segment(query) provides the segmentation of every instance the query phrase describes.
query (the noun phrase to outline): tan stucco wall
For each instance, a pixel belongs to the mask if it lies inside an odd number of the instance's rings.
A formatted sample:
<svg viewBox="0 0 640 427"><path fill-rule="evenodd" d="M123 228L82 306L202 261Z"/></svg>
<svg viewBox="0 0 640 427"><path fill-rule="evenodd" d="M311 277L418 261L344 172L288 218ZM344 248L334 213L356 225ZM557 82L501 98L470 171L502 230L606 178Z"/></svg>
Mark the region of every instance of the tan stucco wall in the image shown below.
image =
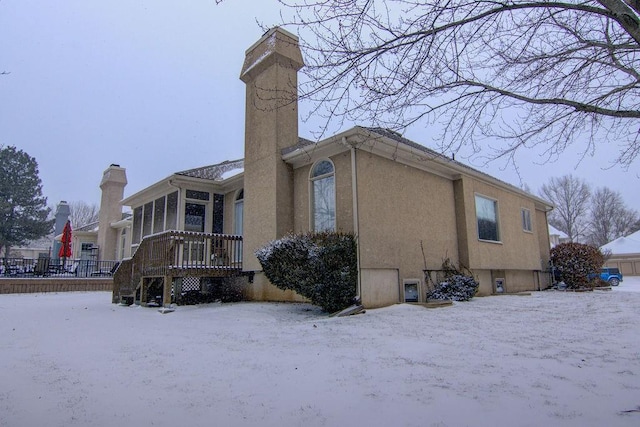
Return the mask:
<svg viewBox="0 0 640 427"><path fill-rule="evenodd" d="M424 283L424 269L434 269L440 269L443 260L448 257L457 265L458 255L455 207L452 181L430 173L406 166L400 163L358 150L357 157L360 261L361 269L393 269L398 271L395 288L396 298L402 297L398 292L399 286L404 280L418 278ZM378 301L372 301L373 306L378 306ZM425 293L421 292L420 299L424 298ZM363 293L366 286L363 279ZM421 247L421 242L424 249L424 257Z"/></svg>
<svg viewBox="0 0 640 427"><path fill-rule="evenodd" d="M284 291L271 284L262 272L257 272L254 276L253 283L248 283L246 295L248 300L257 301L271 301L294 302L306 302L307 300L293 291L288 290Z"/></svg>
<svg viewBox="0 0 640 427"><path fill-rule="evenodd" d="M361 294L363 306L367 308L374 308L388 306L399 302L401 297L399 289L399 282L398 277L399 273L397 269L384 269L366 268L361 270Z"/></svg>
<svg viewBox="0 0 640 427"><path fill-rule="evenodd" d="M549 259L549 240L546 213L536 209L535 203L526 197L465 176L455 181L454 186L456 193L456 212L460 253L460 260L472 270L480 284L478 295L489 295L495 292L494 280L499 277L505 279L505 291L509 293L542 289L549 285L549 277L544 272ZM486 242L478 239L477 220L475 209L475 194L499 201L498 208L500 242ZM523 207L531 212L532 232L523 231L521 213Z"/></svg>
<svg viewBox="0 0 640 427"><path fill-rule="evenodd" d="M512 270L507 270L505 276L505 285L507 293L512 293L525 291L538 290L538 275L534 271Z"/></svg>
<svg viewBox="0 0 640 427"><path fill-rule="evenodd" d="M488 296L496 293L495 284L495 280L499 278L504 279L503 283L504 287L503 293L514 293L526 291L534 291L545 287L543 283L545 274L530 270L487 270L477 269L472 272L480 284L479 285L477 296Z"/></svg>
<svg viewBox="0 0 640 427"><path fill-rule="evenodd" d="M491 270L485 270L477 269L473 271L474 276L479 283L479 287L477 292L477 296L486 296L494 294L493 283L493 279Z"/></svg>
<svg viewBox="0 0 640 427"><path fill-rule="evenodd" d="M468 177L463 177L464 187L465 213L464 224L468 232L468 267L474 270L478 269L529 270L540 270L542 261L541 250L541 244L538 237L541 223L537 218L534 202L525 197ZM500 242L491 242L478 240L477 223L475 211L475 194L493 199L498 200L498 214ZM533 231L529 232L523 231L521 213L522 208L530 209Z"/></svg>

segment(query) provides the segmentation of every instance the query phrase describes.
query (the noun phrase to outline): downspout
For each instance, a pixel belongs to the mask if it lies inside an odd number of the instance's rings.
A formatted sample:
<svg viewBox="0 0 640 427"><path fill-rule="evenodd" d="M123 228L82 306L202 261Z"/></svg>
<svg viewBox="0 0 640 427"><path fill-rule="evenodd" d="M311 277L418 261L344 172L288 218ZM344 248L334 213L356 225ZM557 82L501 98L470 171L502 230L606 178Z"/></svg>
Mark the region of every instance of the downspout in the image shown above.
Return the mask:
<svg viewBox="0 0 640 427"><path fill-rule="evenodd" d="M356 155L356 150L354 145L348 143L346 137L342 137L341 142L342 144L350 149L351 159L352 185L353 216L353 226L356 243L357 270L358 274L357 279L357 294L361 300L362 296L360 258L359 229L358 197L357 184Z"/></svg>

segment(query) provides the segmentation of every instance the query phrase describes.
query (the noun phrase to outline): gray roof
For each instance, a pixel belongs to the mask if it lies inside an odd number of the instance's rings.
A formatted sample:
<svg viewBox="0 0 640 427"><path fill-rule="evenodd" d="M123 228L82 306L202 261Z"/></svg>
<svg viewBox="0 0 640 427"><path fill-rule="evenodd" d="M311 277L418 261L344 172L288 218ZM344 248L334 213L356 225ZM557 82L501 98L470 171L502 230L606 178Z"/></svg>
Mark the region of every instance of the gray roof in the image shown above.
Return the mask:
<svg viewBox="0 0 640 427"><path fill-rule="evenodd" d="M465 165L450 158L442 154L408 139L403 137L400 133L388 129L377 127L362 127L371 132L376 133L387 138L394 140L401 143L405 145L416 149L430 155L431 156L443 159L444 160L449 160L453 161L458 164L465 166Z"/></svg>
<svg viewBox="0 0 640 427"><path fill-rule="evenodd" d="M487 173L478 170L470 166L455 160L455 159L444 155L414 142L403 137L398 133L388 129L378 128L363 128L370 131L391 139L423 152L435 158L439 158L453 164L474 172L474 173L482 175L497 181L506 186L525 193L537 198L537 197L509 183L499 179ZM541 199L541 201L547 202Z"/></svg>
<svg viewBox="0 0 640 427"><path fill-rule="evenodd" d="M94 231L98 228L99 222L97 221L95 221L82 226L80 226L74 229L72 229L72 232L77 231Z"/></svg>
<svg viewBox="0 0 640 427"><path fill-rule="evenodd" d="M242 158L237 160L225 161L221 163L177 172L174 174L185 176L209 180L215 181L219 181L222 179L222 175L227 172L236 169L242 169L244 166L244 162Z"/></svg>
<svg viewBox="0 0 640 427"><path fill-rule="evenodd" d="M297 150L297 149L315 144L317 142L300 137L298 139L298 143L295 145L288 147L285 148L281 150L281 154L284 155Z"/></svg>
<svg viewBox="0 0 640 427"><path fill-rule="evenodd" d="M404 137L399 133L389 129L377 127L372 127L356 126L356 127L392 140L411 148L426 154L429 158L436 159L443 163L448 163L467 170L479 175L485 176L517 191L525 193L548 204L549 203L532 195L513 185L463 163L443 154L419 144ZM292 152L298 149L303 148L316 143L316 142L307 140L303 138L299 138L299 142L294 146L286 148L281 151L282 155Z"/></svg>

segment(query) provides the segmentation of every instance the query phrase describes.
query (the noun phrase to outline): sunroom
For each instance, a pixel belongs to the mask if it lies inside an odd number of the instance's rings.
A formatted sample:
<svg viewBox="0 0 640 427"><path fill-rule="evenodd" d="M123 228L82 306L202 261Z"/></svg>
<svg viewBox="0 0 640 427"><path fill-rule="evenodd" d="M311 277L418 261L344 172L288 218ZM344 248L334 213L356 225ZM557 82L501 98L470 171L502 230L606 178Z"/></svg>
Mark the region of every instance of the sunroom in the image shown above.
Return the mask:
<svg viewBox="0 0 640 427"><path fill-rule="evenodd" d="M142 303L166 304L170 302L179 302L180 296L188 291L206 291L206 284L217 278L240 274L242 270L243 165L242 159L178 172L124 199L121 204L131 207L132 213L131 259L125 260L114 278L114 301L120 302L123 297Z"/></svg>

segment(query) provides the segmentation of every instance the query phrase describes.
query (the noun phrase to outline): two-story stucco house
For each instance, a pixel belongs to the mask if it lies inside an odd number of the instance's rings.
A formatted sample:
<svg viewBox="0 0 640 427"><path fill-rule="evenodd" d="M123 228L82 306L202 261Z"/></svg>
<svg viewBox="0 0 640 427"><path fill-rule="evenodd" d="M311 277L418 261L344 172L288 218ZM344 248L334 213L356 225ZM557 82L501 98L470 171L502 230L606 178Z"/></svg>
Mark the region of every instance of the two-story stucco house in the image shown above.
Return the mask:
<svg viewBox="0 0 640 427"><path fill-rule="evenodd" d="M354 232L358 242L358 292L365 307L379 307L409 300L424 301L426 293L425 271L438 270L446 257L469 268L480 282L480 294L533 290L547 286L546 270L550 246L547 219L551 204L497 179L408 140L393 131L376 128L356 127L315 143L298 136L297 72L304 65L296 36L275 27L248 49L240 78L246 84L245 159L175 173L121 201L134 212L131 230L132 256L117 273L113 300L137 288L141 296L153 280L162 284L164 303L168 303L181 285L202 290L205 283L215 283L215 278L231 274L244 274L247 278L247 297L256 300L301 300L297 295L277 289L267 281L254 254L255 249L290 232L299 233L322 230Z"/></svg>

